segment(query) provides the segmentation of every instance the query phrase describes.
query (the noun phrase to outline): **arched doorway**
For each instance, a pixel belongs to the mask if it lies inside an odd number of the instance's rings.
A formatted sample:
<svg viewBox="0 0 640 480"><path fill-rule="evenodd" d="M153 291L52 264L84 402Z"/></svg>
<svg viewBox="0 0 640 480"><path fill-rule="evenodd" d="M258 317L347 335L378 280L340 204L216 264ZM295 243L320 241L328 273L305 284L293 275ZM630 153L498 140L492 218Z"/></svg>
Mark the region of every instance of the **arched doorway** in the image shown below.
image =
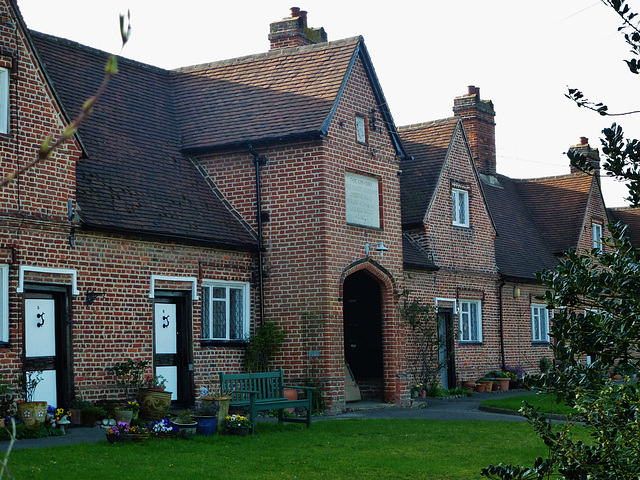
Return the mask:
<svg viewBox="0 0 640 480"><path fill-rule="evenodd" d="M344 341L345 359L354 376L363 398L377 398L382 399L384 395L382 333L382 294L381 287L377 279L364 270L360 270L347 277L344 282L343 289L343 303Z"/></svg>

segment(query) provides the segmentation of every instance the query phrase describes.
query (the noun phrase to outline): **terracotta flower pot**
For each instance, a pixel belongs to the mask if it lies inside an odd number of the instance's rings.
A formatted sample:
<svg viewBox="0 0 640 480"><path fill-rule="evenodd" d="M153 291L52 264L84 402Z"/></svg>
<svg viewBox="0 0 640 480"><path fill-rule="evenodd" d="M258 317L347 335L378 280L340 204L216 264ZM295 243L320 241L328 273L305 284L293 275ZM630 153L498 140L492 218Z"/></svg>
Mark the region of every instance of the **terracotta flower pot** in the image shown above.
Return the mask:
<svg viewBox="0 0 640 480"><path fill-rule="evenodd" d="M115 410L114 413L114 419L118 422L123 422L129 424L130 424L133 418L133 411L127 410Z"/></svg>
<svg viewBox="0 0 640 480"><path fill-rule="evenodd" d="M498 390L503 391L508 391L509 389L509 384L510 382L509 378L499 378L494 381L496 382L498 386Z"/></svg>

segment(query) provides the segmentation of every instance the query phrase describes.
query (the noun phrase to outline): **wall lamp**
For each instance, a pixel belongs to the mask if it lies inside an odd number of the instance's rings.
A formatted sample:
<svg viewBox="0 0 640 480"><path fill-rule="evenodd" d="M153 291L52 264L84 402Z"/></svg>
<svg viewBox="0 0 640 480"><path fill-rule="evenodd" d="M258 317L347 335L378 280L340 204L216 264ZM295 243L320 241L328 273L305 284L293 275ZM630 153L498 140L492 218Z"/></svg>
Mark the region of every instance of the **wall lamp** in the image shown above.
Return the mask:
<svg viewBox="0 0 640 480"><path fill-rule="evenodd" d="M384 246L384 244L381 240L381 242L371 244L369 243L365 243L365 252L366 256L369 256L371 246L372 247L376 247L374 251L380 252L381 256L382 259L384 252L388 251L388 248Z"/></svg>
<svg viewBox="0 0 640 480"><path fill-rule="evenodd" d="M519 287L516 285L515 285L513 290L513 294L514 298L519 299L521 295L521 291Z"/></svg>

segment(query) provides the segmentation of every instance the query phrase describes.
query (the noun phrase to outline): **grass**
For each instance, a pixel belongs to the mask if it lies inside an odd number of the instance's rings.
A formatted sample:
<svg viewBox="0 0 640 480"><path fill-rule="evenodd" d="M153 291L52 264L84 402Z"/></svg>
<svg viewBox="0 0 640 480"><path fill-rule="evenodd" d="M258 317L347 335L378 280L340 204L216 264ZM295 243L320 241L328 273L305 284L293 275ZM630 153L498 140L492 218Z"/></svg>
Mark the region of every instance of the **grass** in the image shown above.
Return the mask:
<svg viewBox="0 0 640 480"><path fill-rule="evenodd" d="M519 410L522 406L522 402L525 401L537 408L539 408L541 413L551 413L561 415L567 415L575 413L573 409L565 404L557 403L555 395L549 394L525 394L511 397L499 398L494 398L482 401L481 404L485 406L515 410Z"/></svg>
<svg viewBox="0 0 640 480"><path fill-rule="evenodd" d="M44 479L63 478L67 480L164 478L181 479L207 478L212 479L336 479L396 479L417 478L427 480L464 480L479 478L480 468L502 461L530 465L533 458L547 454L545 447L526 423L417 420L345 420L316 421L310 430L291 425L260 424L254 437L237 437L225 436L197 437L192 440L150 439L146 444L80 444L39 449L27 449L11 452L10 469L15 478Z"/></svg>

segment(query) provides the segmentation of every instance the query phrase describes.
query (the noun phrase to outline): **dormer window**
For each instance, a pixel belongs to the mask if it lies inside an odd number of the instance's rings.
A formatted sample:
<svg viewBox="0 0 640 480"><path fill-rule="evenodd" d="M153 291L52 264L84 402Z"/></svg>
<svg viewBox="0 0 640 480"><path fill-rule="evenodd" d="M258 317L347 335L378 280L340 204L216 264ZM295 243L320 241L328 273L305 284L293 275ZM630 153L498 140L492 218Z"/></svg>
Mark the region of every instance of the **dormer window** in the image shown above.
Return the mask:
<svg viewBox="0 0 640 480"><path fill-rule="evenodd" d="M359 114L355 116L356 130L356 139L358 143L365 144L367 143L366 126L366 120L364 116Z"/></svg>
<svg viewBox="0 0 640 480"><path fill-rule="evenodd" d="M0 68L0 134L7 134L9 131L9 70L6 68Z"/></svg>
<svg viewBox="0 0 640 480"><path fill-rule="evenodd" d="M469 227L469 193L467 190L452 188L452 210L453 226Z"/></svg>

